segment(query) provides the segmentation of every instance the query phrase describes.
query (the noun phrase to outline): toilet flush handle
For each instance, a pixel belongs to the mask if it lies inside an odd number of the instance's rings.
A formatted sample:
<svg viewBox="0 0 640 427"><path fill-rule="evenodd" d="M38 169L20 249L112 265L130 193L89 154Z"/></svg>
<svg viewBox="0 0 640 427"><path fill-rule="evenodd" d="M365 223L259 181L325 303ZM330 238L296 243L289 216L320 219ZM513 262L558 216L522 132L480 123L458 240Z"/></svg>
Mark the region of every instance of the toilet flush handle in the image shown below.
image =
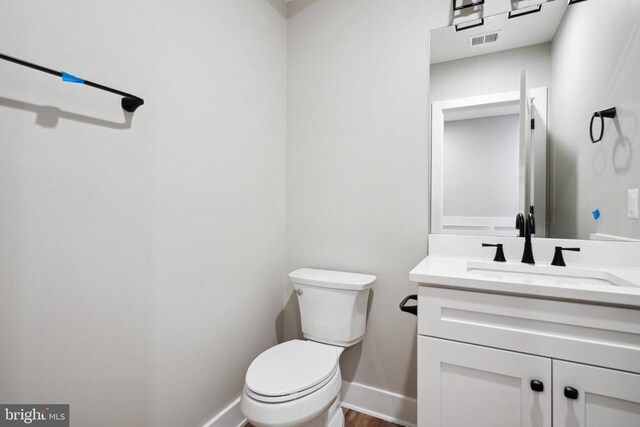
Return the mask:
<svg viewBox="0 0 640 427"><path fill-rule="evenodd" d="M303 295L303 293L302 289L296 289L294 292L299 296Z"/></svg>

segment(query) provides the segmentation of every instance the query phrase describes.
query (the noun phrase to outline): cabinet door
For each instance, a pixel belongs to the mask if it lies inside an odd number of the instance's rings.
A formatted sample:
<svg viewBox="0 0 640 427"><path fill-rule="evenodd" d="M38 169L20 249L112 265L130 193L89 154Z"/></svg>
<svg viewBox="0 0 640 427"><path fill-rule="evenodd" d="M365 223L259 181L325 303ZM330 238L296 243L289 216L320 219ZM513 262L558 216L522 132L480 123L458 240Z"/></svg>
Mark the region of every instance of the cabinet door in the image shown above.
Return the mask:
<svg viewBox="0 0 640 427"><path fill-rule="evenodd" d="M463 426L486 427L551 427L551 359L427 337L418 336L418 425L422 427L459 427ZM542 383L543 391L534 391L531 384L534 380Z"/></svg>
<svg viewBox="0 0 640 427"><path fill-rule="evenodd" d="M603 426L628 427L640 427L640 375L566 362L553 360L554 399L554 427L599 427Z"/></svg>

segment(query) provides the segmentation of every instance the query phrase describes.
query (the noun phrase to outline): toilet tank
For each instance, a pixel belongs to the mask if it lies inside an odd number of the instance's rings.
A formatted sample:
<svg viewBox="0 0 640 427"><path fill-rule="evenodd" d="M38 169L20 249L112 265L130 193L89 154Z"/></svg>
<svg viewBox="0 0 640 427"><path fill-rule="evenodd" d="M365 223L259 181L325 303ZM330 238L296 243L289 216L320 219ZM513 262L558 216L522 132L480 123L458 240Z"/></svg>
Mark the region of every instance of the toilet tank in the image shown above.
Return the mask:
<svg viewBox="0 0 640 427"><path fill-rule="evenodd" d="M365 332L367 306L370 289L377 276L363 274L304 268L296 270L289 274L290 280L297 294L300 310L302 332L305 338L314 341L345 347L351 346L362 340Z"/></svg>

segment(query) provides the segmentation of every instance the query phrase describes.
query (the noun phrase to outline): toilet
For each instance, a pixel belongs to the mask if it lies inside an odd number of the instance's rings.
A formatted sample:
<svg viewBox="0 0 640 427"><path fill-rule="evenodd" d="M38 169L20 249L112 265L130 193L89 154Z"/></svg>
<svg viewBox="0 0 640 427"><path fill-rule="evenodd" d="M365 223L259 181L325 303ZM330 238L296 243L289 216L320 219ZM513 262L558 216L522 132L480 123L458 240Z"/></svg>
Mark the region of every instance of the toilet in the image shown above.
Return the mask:
<svg viewBox="0 0 640 427"><path fill-rule="evenodd" d="M300 309L301 327L305 340L293 340L276 345L259 355L251 364L247 371L241 399L241 411L250 423L258 427L280 426L331 427L343 427L344 417L341 408L340 392L342 383L339 360L344 349L361 341L364 335L369 291L376 277L372 275L304 268L290 272L289 277L297 295Z"/></svg>

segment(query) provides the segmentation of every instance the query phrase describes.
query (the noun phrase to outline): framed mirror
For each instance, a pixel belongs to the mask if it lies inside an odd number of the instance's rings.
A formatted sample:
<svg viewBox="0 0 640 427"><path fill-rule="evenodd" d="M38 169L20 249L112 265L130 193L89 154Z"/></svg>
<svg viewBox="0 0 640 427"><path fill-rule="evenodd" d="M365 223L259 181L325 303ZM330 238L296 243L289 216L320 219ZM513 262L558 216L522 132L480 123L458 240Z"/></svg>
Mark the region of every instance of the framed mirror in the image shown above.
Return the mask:
<svg viewBox="0 0 640 427"><path fill-rule="evenodd" d="M636 0L553 0L522 8L512 1L512 12L484 17L475 25L455 25L431 31L430 101L431 105L431 233L516 236L515 215L535 210L536 237L640 241L640 221L638 217L638 189L640 185L640 84L637 76L640 69L640 2Z"/></svg>

